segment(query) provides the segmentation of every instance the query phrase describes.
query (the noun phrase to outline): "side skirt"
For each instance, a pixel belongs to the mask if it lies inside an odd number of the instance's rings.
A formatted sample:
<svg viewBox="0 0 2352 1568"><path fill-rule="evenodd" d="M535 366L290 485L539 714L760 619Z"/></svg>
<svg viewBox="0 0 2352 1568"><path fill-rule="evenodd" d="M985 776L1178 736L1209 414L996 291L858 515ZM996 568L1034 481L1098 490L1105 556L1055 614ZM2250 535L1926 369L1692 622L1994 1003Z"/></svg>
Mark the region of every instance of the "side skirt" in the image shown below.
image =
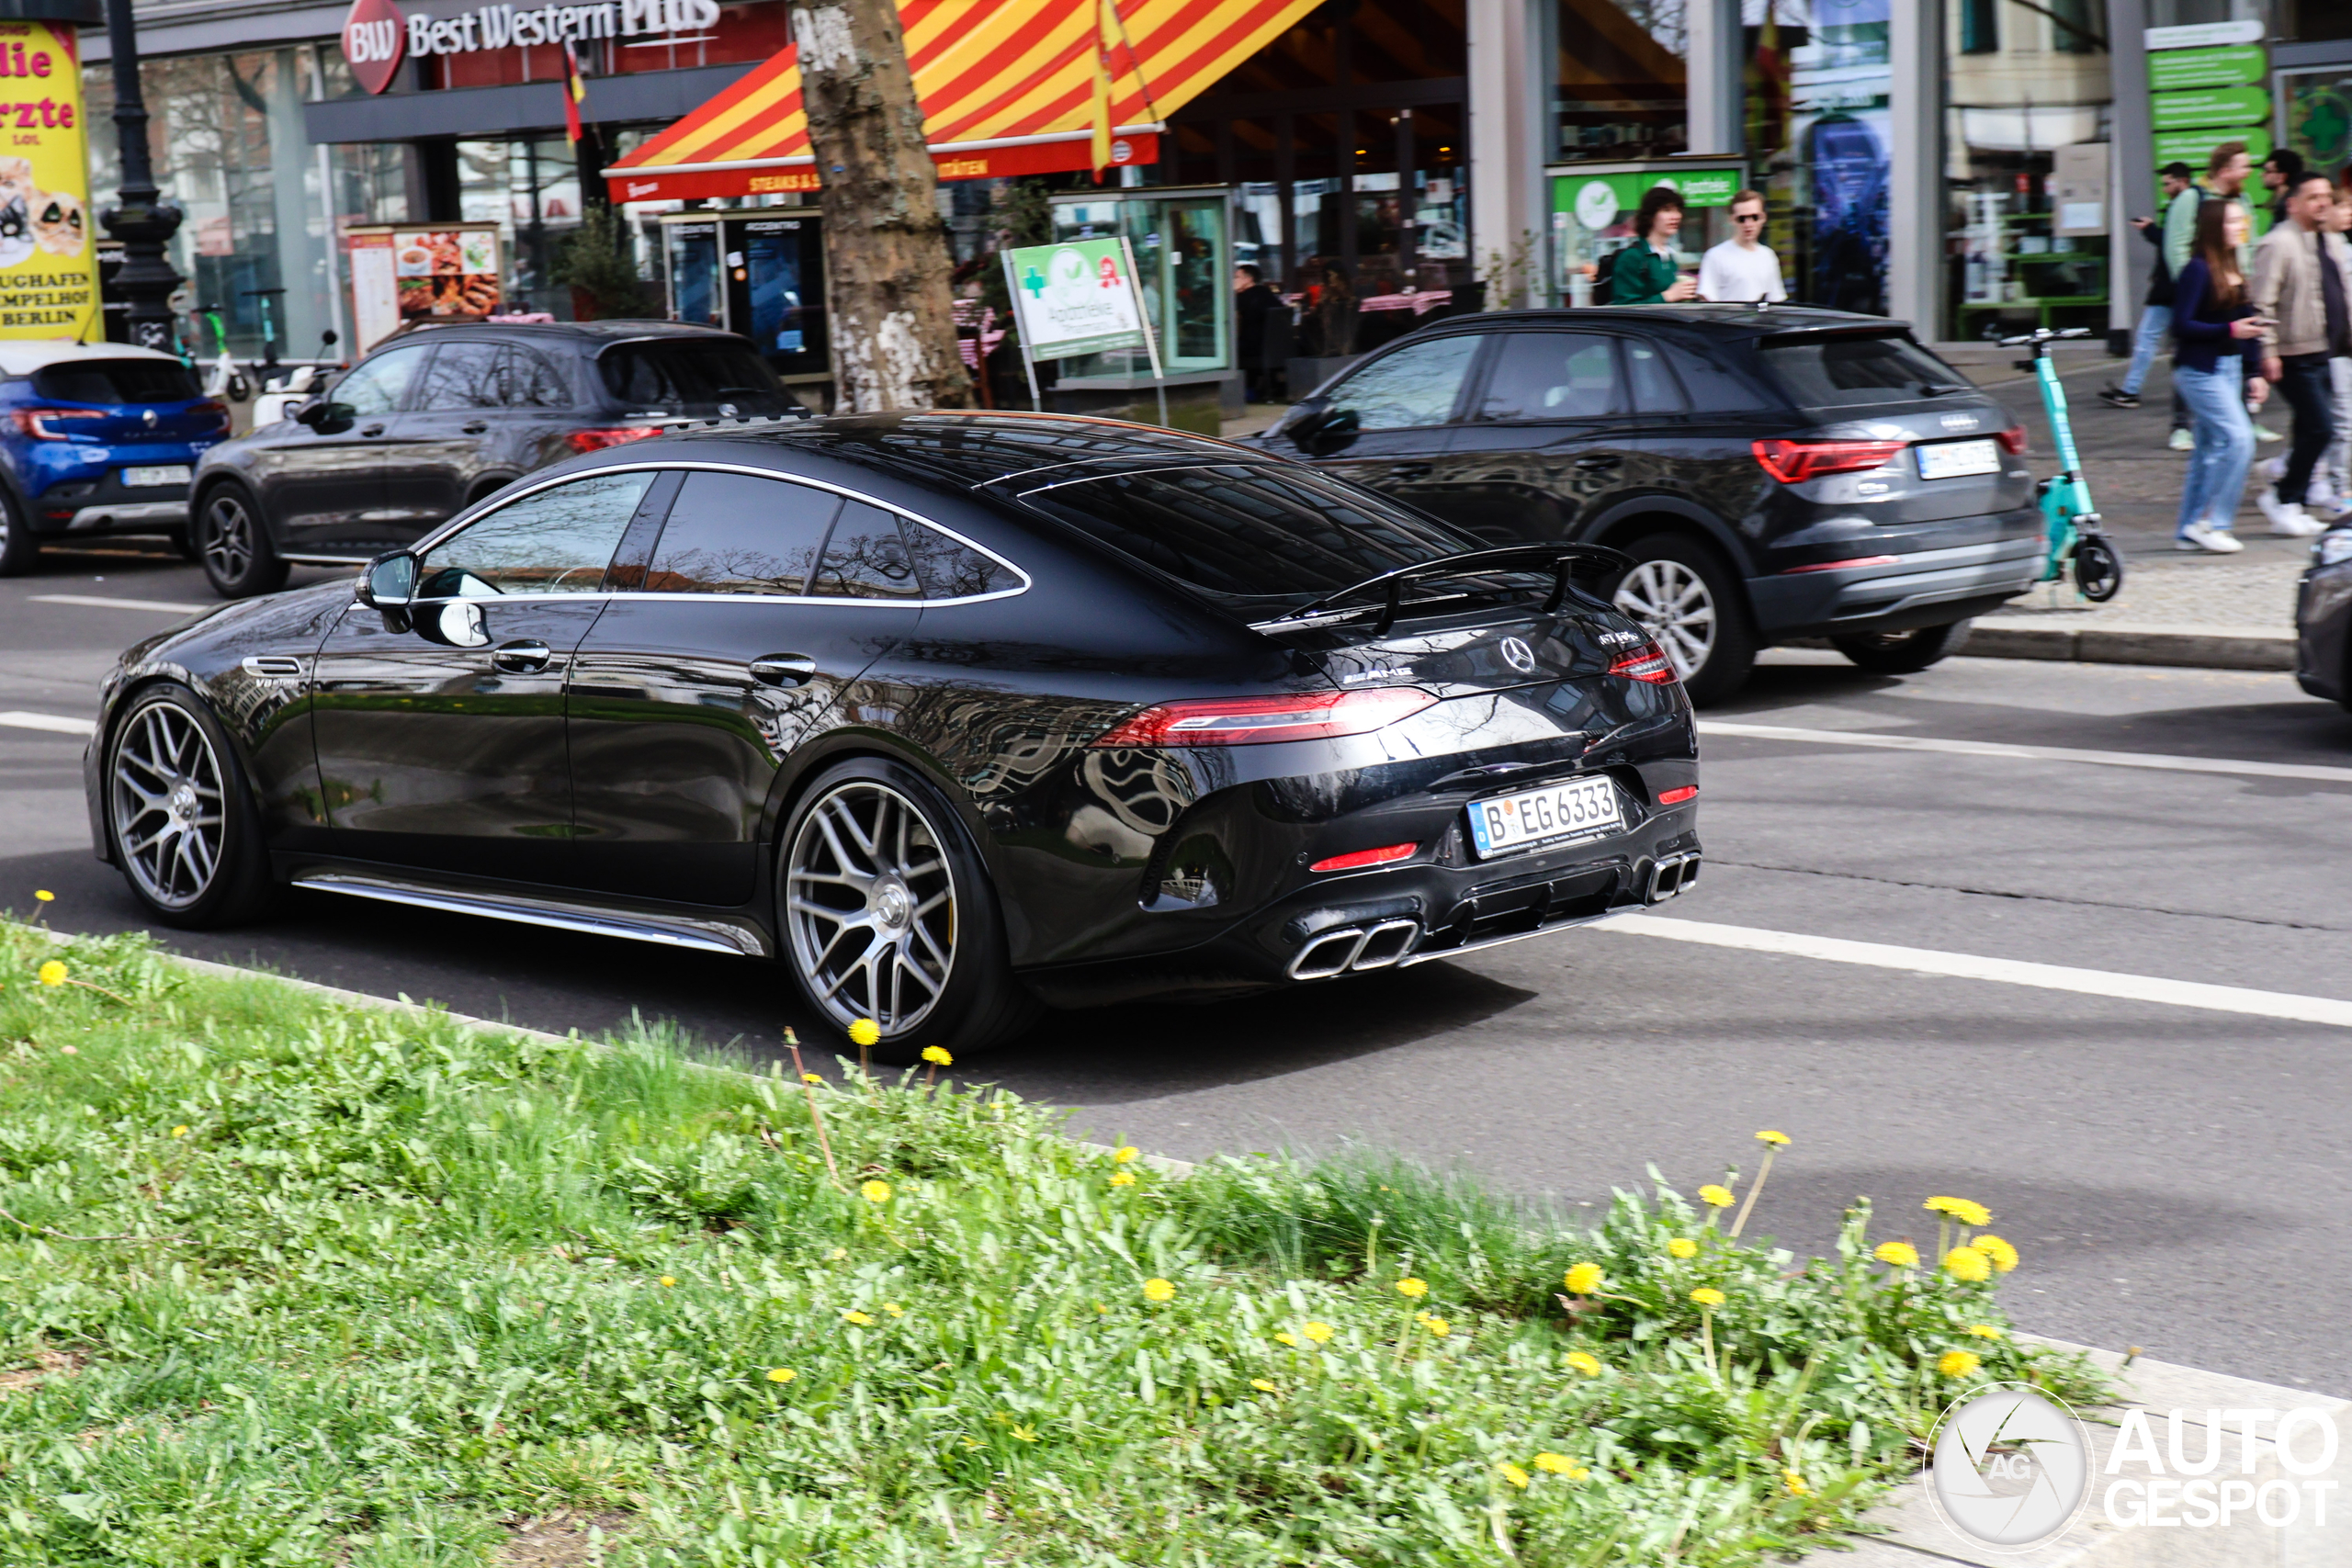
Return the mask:
<svg viewBox="0 0 2352 1568"><path fill-rule="evenodd" d="M539 895L445 888L380 874L308 868L289 877L291 886L390 903L491 918L520 923L735 956L765 957L774 952L766 932L747 919L615 909Z"/></svg>

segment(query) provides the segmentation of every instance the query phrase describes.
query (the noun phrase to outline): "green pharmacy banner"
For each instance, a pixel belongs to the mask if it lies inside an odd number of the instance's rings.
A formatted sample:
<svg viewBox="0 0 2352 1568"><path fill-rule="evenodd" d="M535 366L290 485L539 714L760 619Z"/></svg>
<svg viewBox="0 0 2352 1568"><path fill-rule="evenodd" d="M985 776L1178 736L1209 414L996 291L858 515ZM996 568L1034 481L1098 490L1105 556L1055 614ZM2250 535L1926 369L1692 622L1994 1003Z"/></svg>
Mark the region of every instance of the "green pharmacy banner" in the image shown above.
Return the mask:
<svg viewBox="0 0 2352 1568"><path fill-rule="evenodd" d="M2270 114L2270 98L2266 87L2255 85L2154 94L2151 100L2153 129L2159 132L2211 126L2253 126L2266 123Z"/></svg>
<svg viewBox="0 0 2352 1568"><path fill-rule="evenodd" d="M2160 134L2154 138L2154 164L2158 168L2176 161L2188 163L2201 181L2211 150L2224 141L2244 141L2250 156L2257 167L2274 148L2270 131L2260 126L2219 128Z"/></svg>
<svg viewBox="0 0 2352 1568"><path fill-rule="evenodd" d="M2260 45L2242 45L2218 48L2191 49L2153 53L2147 56L2151 89L2160 93L2190 89L2235 86L2260 82L2267 68L2265 51Z"/></svg>
<svg viewBox="0 0 2352 1568"><path fill-rule="evenodd" d="M1015 249L1007 252L1008 280L1023 341L1032 360L1065 358L1108 351L1148 347L1139 304L1120 239L1114 237Z"/></svg>

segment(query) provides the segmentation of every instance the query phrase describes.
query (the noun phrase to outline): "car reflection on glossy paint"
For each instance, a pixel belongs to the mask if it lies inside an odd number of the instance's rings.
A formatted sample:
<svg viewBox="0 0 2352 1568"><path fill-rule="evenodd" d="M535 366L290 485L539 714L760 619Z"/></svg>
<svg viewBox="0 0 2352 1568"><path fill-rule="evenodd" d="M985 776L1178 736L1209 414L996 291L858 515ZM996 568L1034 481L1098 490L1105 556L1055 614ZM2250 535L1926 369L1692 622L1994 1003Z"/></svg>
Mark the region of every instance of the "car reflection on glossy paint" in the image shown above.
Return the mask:
<svg viewBox="0 0 2352 1568"><path fill-rule="evenodd" d="M87 775L96 840L159 921L202 926L243 919L285 886L781 962L800 1021L877 1021L884 1060L1004 1039L1046 1005L1228 996L1456 954L1672 897L1697 875L1695 727L1670 660L1583 581L1625 564L1596 546L1487 547L1346 481L1224 443L1102 421L1009 414L903 414L707 428L563 462L372 565L360 580L241 604L129 649L109 680ZM1484 808L1538 828L1487 831Z"/></svg>

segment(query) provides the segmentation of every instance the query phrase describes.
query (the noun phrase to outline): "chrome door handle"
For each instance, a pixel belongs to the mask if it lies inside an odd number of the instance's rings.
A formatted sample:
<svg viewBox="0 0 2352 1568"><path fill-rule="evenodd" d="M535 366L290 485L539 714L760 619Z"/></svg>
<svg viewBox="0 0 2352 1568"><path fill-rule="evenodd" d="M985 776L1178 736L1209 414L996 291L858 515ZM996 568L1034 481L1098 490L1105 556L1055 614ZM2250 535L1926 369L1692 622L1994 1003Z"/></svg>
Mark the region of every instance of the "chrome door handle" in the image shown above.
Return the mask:
<svg viewBox="0 0 2352 1568"><path fill-rule="evenodd" d="M752 660L749 668L754 680L772 686L797 687L808 682L817 673L817 663L812 658L794 654L777 654Z"/></svg>
<svg viewBox="0 0 2352 1568"><path fill-rule="evenodd" d="M359 433L364 436L371 437L380 435L386 427L382 424L379 423L362 427Z"/></svg>
<svg viewBox="0 0 2352 1568"><path fill-rule="evenodd" d="M487 422L482 420L475 420L460 427L463 434L477 434L486 432L489 427Z"/></svg>
<svg viewBox="0 0 2352 1568"><path fill-rule="evenodd" d="M520 673L538 672L547 669L551 660L551 651L548 645L535 639L518 639L503 644L492 652L491 662L494 668L506 672Z"/></svg>

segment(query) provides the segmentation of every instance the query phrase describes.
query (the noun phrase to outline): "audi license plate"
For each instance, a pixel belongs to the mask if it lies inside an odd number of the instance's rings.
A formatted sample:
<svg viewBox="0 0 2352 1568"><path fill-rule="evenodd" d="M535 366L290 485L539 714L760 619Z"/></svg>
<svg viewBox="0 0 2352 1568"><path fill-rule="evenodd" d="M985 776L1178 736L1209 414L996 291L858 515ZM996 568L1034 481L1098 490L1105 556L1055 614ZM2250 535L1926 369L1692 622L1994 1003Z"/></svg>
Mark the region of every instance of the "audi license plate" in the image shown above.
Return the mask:
<svg viewBox="0 0 2352 1568"><path fill-rule="evenodd" d="M1622 826L1621 802L1614 784L1606 776L1583 778L1472 804L1468 811L1476 852L1480 859L1542 843L1595 836Z"/></svg>
<svg viewBox="0 0 2352 1568"><path fill-rule="evenodd" d="M1999 473L2004 467L1997 441L1991 438L1921 445L1914 447L1918 476L1924 479Z"/></svg>
<svg viewBox="0 0 2352 1568"><path fill-rule="evenodd" d="M188 484L192 479L192 467L188 465L163 465L155 466L129 467L121 470L122 482L128 488L142 488Z"/></svg>

